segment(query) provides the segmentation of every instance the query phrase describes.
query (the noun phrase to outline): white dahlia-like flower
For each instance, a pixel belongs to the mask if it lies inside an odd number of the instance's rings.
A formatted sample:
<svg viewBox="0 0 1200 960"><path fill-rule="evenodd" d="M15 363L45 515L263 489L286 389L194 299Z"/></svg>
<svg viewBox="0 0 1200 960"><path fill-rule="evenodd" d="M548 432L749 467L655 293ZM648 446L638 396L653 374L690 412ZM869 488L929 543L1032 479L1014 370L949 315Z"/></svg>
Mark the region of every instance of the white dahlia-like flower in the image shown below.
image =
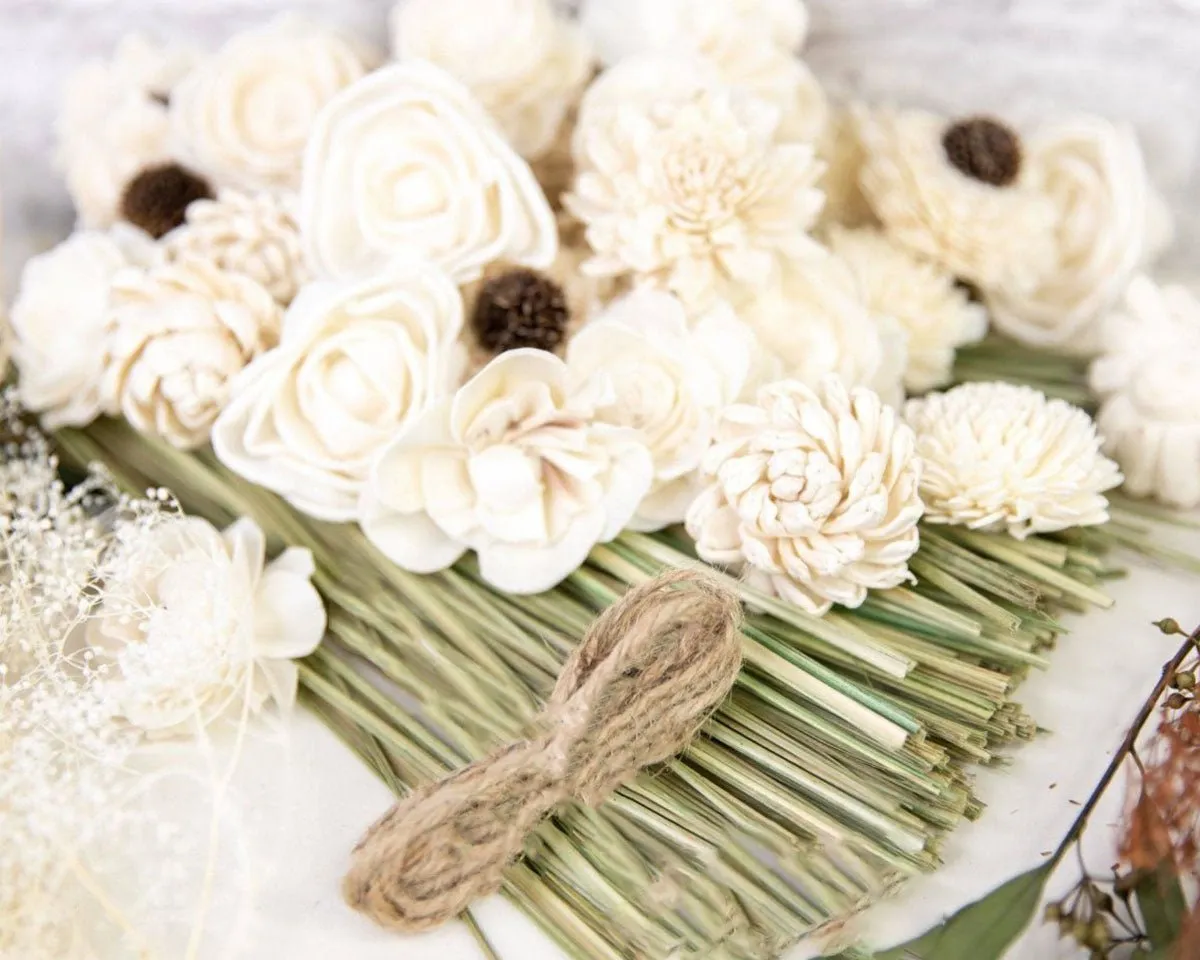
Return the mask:
<svg viewBox="0 0 1200 960"><path fill-rule="evenodd" d="M303 253L295 213L296 195L265 192L250 194L224 189L216 200L201 199L193 202L187 207L185 224L166 235L160 242L167 260L194 258L207 260L226 271L246 274L266 289L283 305L289 304L310 275Z"/></svg>
<svg viewBox="0 0 1200 960"><path fill-rule="evenodd" d="M236 721L244 711L254 715L272 700L285 712L295 701L298 673L294 660L312 653L323 636L326 620L324 606L311 580L315 568L309 550L291 547L269 564L265 562L265 536L256 523L244 517L221 533L202 518L176 516L121 541L104 564L104 600L87 622L85 634L91 648L117 667L111 689L121 714L132 724L156 736L192 734L222 717Z"/></svg>
<svg viewBox="0 0 1200 960"><path fill-rule="evenodd" d="M874 312L866 301L863 288L845 261L826 250L821 257L786 268L779 281L762 290L738 312L757 337L761 348L751 384L756 387L777 379L796 379L814 388L825 376L836 375L846 387L869 387L887 403L898 407L904 399L903 379L906 367L907 337L899 322L889 315Z"/></svg>
<svg viewBox="0 0 1200 960"><path fill-rule="evenodd" d="M393 10L391 19L392 47L398 61L427 60L459 79L493 116L517 152L529 160L542 156L553 146L560 127L592 74L592 60L589 48L578 25L557 12L551 0L401 0Z"/></svg>
<svg viewBox="0 0 1200 960"><path fill-rule="evenodd" d="M877 229L863 228L853 230L834 227L828 232L831 249L847 264L856 277L868 308L874 312L894 317L907 334L907 365L904 372L904 385L910 392L922 392L949 383L957 347L980 340L986 334L988 319L984 306L974 302L952 276L936 265L898 245Z"/></svg>
<svg viewBox="0 0 1200 960"><path fill-rule="evenodd" d="M1144 262L1152 214L1150 188L1140 148L1133 130L1096 117L1082 117L1048 127L1029 141L1026 163L1029 183L1053 202L1056 211L1055 258L1049 272L1033 290L1011 290L1004 286L985 291L995 325L1010 337L1036 347L1059 347L1087 353L1096 347L1097 321L1119 300L1134 273Z"/></svg>
<svg viewBox="0 0 1200 960"><path fill-rule="evenodd" d="M679 71L691 71L657 96L617 96L635 74L642 89L641 78L673 69L634 59L611 69L585 101L576 133L577 181L565 200L568 209L586 225L586 237L595 254L585 268L600 275L624 276L674 292L694 310L721 298L740 303L776 275L784 262L811 256L816 246L808 234L820 211L823 195L815 185L823 168L810 145L778 142L778 112L766 103L709 83L701 69L679 60Z"/></svg>
<svg viewBox="0 0 1200 960"><path fill-rule="evenodd" d="M428 573L448 567L469 548L477 552L481 576L496 588L509 593L526 594L547 591L579 567L595 544L613 539L627 525L650 488L654 472L652 457L634 430L597 421L595 408L583 397L571 395L566 363L547 351L525 348L502 353L448 400L435 405L404 430L376 461L361 502L360 521L364 533L384 554L405 569Z"/></svg>
<svg viewBox="0 0 1200 960"><path fill-rule="evenodd" d="M813 388L795 381L780 381L760 389L755 403L730 406L720 418L714 445L705 456L703 470L710 483L688 511L687 528L702 558L742 572L749 584L821 616L834 604L859 607L870 589L892 589L910 578L907 563L919 546L921 462L914 452L914 436L895 410L867 389L848 390L834 377Z"/></svg>
<svg viewBox="0 0 1200 960"><path fill-rule="evenodd" d="M1090 367L1091 388L1103 399L1096 422L1104 438L1106 451L1118 461L1125 476L1125 490L1136 496L1150 496L1173 507L1192 508L1200 505L1200 349L1200 302L1190 290L1178 285L1159 286L1144 275L1131 281L1122 307L1112 312L1100 325L1101 354Z"/></svg>
<svg viewBox="0 0 1200 960"><path fill-rule="evenodd" d="M866 154L858 180L876 216L893 239L983 289L1032 290L1054 262L1055 209L1053 202L1028 181L1020 143L1015 134L996 121L978 117L951 123L936 115L918 110L860 112L858 127Z"/></svg>
<svg viewBox="0 0 1200 960"><path fill-rule="evenodd" d="M191 49L155 45L140 35L129 35L120 42L110 60L85 63L72 74L65 85L56 130L58 142L57 160L83 226L103 229L119 219L122 196L128 183L143 169L172 160L172 150L168 105L177 86L199 59Z"/></svg>
<svg viewBox="0 0 1200 960"><path fill-rule="evenodd" d="M1021 540L1032 534L1105 523L1108 518L1108 503L1104 493L1122 483L1118 466L1103 454L1096 426L1085 412L1061 400L1052 400L1033 388L1000 383L971 383L906 403L905 418L917 434L917 451L925 465L920 494L926 505L926 522L959 525L986 531L1004 531Z"/></svg>
<svg viewBox="0 0 1200 960"><path fill-rule="evenodd" d="M206 260L188 259L144 269L128 269L114 276L109 300L105 336L105 367L100 389L106 413L123 415L136 430L160 436L179 448L189 449L208 441L211 425L228 401L233 379L254 357L278 343L282 310L267 290L245 275L225 272Z"/></svg>
<svg viewBox="0 0 1200 960"><path fill-rule="evenodd" d="M641 530L656 530L682 521L699 488L698 466L712 439L717 414L739 396L749 372L756 344L752 332L723 304L689 324L686 310L677 298L661 291L639 290L620 298L579 331L568 347L567 362L571 376L593 395L597 421L634 429L654 459L654 483L629 526Z"/></svg>

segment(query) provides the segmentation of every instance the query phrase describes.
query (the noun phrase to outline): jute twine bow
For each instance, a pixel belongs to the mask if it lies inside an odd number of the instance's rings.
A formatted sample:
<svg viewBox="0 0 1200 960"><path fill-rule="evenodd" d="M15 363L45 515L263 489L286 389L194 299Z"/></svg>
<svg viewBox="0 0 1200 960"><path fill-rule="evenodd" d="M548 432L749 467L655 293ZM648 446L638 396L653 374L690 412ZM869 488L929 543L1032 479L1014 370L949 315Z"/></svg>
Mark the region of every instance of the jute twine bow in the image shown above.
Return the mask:
<svg viewBox="0 0 1200 960"><path fill-rule="evenodd" d="M740 669L740 605L737 596L707 574L678 570L631 591L594 621L580 645L565 664L548 703L537 719L541 735L503 748L436 783L414 791L372 826L355 850L343 890L347 903L386 926L409 933L435 927L460 914L473 900L499 890L505 868L520 856L528 836L557 805L570 798L594 806L643 768L680 752L729 691Z"/></svg>

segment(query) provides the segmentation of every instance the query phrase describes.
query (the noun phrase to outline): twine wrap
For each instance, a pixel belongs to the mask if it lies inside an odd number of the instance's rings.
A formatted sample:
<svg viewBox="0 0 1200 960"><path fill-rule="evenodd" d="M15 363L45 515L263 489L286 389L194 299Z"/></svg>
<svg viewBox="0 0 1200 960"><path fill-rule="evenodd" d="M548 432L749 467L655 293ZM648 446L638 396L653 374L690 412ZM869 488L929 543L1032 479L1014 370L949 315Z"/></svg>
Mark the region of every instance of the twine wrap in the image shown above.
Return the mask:
<svg viewBox="0 0 1200 960"><path fill-rule="evenodd" d="M473 900L499 890L506 867L521 855L528 836L559 803L571 799L595 806L646 766L662 761L681 751L730 690L740 667L740 604L735 594L704 573L677 570L631 591L597 618L563 669L547 705L537 719L538 736L505 747L434 784L415 790L372 826L357 847L342 890L348 903L385 926L409 933L433 928L460 914Z"/></svg>

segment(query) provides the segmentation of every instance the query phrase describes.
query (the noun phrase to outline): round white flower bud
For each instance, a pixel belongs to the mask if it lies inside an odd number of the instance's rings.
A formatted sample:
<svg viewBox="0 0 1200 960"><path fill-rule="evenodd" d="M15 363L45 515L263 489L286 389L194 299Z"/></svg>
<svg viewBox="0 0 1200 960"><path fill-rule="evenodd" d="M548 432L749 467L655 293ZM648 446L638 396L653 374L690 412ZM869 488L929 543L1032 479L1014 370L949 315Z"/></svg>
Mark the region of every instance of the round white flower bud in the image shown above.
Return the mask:
<svg viewBox="0 0 1200 960"><path fill-rule="evenodd" d="M184 260L143 270L128 269L114 276L109 302L105 338L105 367L101 389L106 413L123 415L137 430L160 436L179 448L191 448L207 442L213 421L226 404L233 378L253 358L278 342L282 309L265 289L245 275L225 272L204 260Z"/></svg>
<svg viewBox="0 0 1200 960"><path fill-rule="evenodd" d="M551 0L401 0L391 12L392 49L399 61L426 60L459 79L491 114L518 153L530 160L543 156L552 146L567 114L593 72L590 51L577 25L557 13Z"/></svg>
<svg viewBox="0 0 1200 960"><path fill-rule="evenodd" d="M327 521L352 521L370 466L380 451L429 407L452 392L463 357L457 341L463 322L461 296L451 279L431 264L399 262L384 272L362 280L312 283L304 288L286 313L281 344L254 360L233 384L232 396L212 429L212 444L218 459L236 473L281 495L302 512Z"/></svg>
<svg viewBox="0 0 1200 960"><path fill-rule="evenodd" d="M921 463L914 453L914 435L897 413L866 388L848 391L837 378L827 378L815 390L796 381L782 381L763 387L754 404L733 405L722 414L713 446L705 457L703 470L710 483L688 512L687 527L701 558L742 571L749 584L821 616L834 604L859 607L870 589L891 589L911 578L906 564L919 545Z"/></svg>
<svg viewBox="0 0 1200 960"><path fill-rule="evenodd" d="M1105 440L1105 450L1117 460L1125 476L1125 490L1135 496L1149 496L1180 509L1200 506L1200 377L1200 302L1188 289L1177 285L1159 286L1143 275L1131 281L1122 307L1112 312L1100 325L1101 354L1092 365L1090 375L1091 388L1103 399L1096 422Z"/></svg>
<svg viewBox="0 0 1200 960"><path fill-rule="evenodd" d="M502 592L536 594L553 587L581 565L594 545L612 539L627 525L650 488L654 471L651 456L632 430L598 422L591 404L569 395L567 366L555 355L537 349L516 349L500 355L448 400L433 407L406 429L375 463L361 506L360 522L366 535L383 553L405 569L428 573L451 565L467 548L477 551L482 577Z"/></svg>
<svg viewBox="0 0 1200 960"><path fill-rule="evenodd" d="M327 106L316 122L305 155L300 219L308 260L319 273L340 279L379 270L399 254L423 256L442 267L462 283L476 278L487 264L499 259L540 269L552 264L557 250L557 225L551 209L527 164L515 154L491 119L460 83L431 64L416 61L383 68L346 89Z"/></svg>
<svg viewBox="0 0 1200 960"><path fill-rule="evenodd" d="M1122 478L1116 464L1103 455L1096 427L1085 412L1061 400L1051 400L1033 388L1000 383L966 383L947 392L908 401L904 417L917 433L917 451L925 463L921 488L927 522L960 525L987 531L1005 531L1017 538L1079 526L1101 524L1108 520L1108 504L1104 492L1119 485Z"/></svg>
<svg viewBox="0 0 1200 960"><path fill-rule="evenodd" d="M365 53L338 32L290 14L258 28L236 34L186 78L172 97L171 118L178 145L189 162L220 185L246 190L294 190L299 186L303 153L317 114L339 91L363 75L369 69Z"/></svg>

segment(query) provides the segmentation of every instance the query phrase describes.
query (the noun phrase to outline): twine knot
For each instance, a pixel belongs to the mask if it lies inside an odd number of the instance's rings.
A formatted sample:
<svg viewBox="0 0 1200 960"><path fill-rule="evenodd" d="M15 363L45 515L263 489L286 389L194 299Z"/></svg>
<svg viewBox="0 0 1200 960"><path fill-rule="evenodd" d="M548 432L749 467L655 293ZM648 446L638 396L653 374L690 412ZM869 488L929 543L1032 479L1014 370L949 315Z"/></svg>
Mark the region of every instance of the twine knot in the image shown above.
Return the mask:
<svg viewBox="0 0 1200 960"><path fill-rule="evenodd" d="M564 666L549 701L536 720L540 735L505 747L437 782L414 791L371 827L357 847L342 890L348 903L384 925L407 933L433 928L461 913L472 901L500 889L504 870L522 854L528 836L557 805L570 799L594 806L643 768L679 753L730 690L740 667L740 605L736 595L705 573L677 570L629 592L596 620Z"/></svg>

